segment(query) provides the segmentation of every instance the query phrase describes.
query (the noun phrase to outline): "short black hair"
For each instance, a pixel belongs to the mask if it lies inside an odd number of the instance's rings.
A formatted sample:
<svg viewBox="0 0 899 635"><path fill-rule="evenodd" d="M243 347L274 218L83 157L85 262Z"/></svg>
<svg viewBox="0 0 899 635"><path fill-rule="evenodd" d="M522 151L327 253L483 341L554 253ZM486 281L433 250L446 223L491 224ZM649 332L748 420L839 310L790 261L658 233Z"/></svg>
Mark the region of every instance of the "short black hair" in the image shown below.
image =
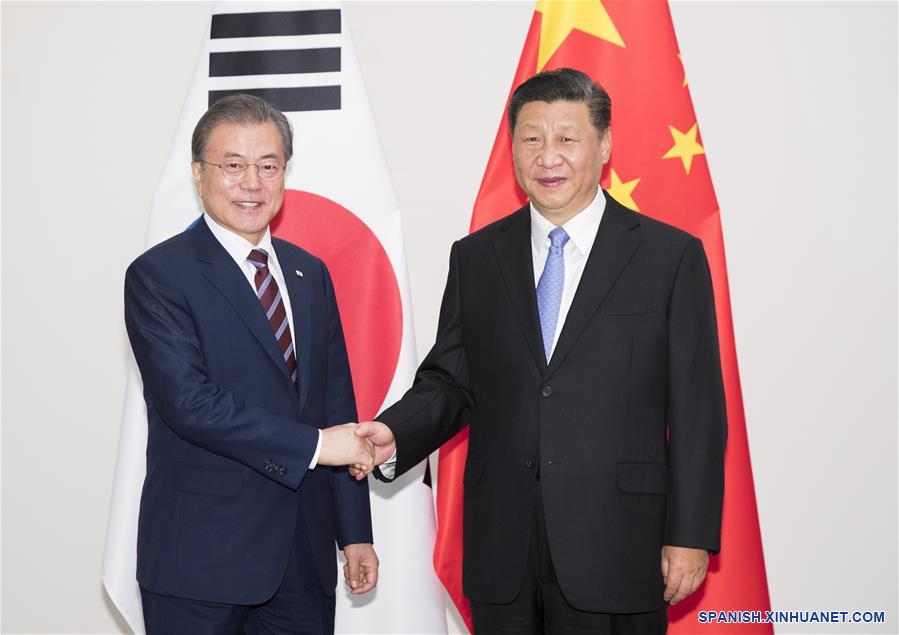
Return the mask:
<svg viewBox="0 0 899 635"><path fill-rule="evenodd" d="M531 102L540 101L549 103L557 101L581 102L587 105L592 123L601 136L609 127L611 116L611 100L605 89L586 74L571 68L561 68L555 70L545 71L531 77L516 88L511 97L507 113L510 132L514 132L519 112L524 105Z"/></svg>

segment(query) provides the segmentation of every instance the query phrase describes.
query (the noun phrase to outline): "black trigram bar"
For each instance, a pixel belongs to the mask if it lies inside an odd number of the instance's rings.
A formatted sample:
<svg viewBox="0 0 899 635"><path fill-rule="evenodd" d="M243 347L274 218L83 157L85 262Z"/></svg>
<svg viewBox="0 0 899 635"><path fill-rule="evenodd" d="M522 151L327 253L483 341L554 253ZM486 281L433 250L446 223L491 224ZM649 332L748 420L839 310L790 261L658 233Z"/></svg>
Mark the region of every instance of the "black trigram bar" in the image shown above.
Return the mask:
<svg viewBox="0 0 899 635"><path fill-rule="evenodd" d="M340 70L341 56L339 48L316 48L318 49L277 50L210 53L209 77L278 74L332 72Z"/></svg>
<svg viewBox="0 0 899 635"><path fill-rule="evenodd" d="M235 94L249 94L257 96L275 105L284 112L289 112L323 110L339 110L341 106L341 93L340 86L314 86L310 87L270 88L226 90L209 91L208 105L211 105L220 98Z"/></svg>
<svg viewBox="0 0 899 635"><path fill-rule="evenodd" d="M341 32L340 9L319 10L218 14L212 16L210 37L214 39L229 38L329 34Z"/></svg>

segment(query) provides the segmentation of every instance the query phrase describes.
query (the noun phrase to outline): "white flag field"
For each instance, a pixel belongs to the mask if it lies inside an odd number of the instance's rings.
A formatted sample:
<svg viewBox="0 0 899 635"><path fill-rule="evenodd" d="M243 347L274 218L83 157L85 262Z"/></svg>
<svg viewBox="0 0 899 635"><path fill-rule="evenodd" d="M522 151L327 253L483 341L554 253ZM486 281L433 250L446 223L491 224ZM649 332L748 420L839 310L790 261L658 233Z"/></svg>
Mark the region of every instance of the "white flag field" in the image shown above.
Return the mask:
<svg viewBox="0 0 899 635"><path fill-rule="evenodd" d="M148 247L183 231L203 213L191 176L190 136L197 121L215 99L231 93L250 92L275 103L286 113L294 129L294 155L287 169L284 207L272 224L273 235L289 240L323 259L332 274L348 347L360 420L372 419L383 407L396 401L413 381L416 359L400 210L378 139L344 13L338 3L224 2L214 6L162 178L155 194L148 232ZM443 591L431 565L435 528L432 489L423 482L425 462L392 484L370 481L375 548L381 561L378 587L365 596L352 596L341 586L337 591L336 632L341 633L446 633ZM128 376L103 565L103 583L112 601L136 633L144 633L140 595L135 573L138 510L146 466L147 418L140 377L132 358Z"/></svg>

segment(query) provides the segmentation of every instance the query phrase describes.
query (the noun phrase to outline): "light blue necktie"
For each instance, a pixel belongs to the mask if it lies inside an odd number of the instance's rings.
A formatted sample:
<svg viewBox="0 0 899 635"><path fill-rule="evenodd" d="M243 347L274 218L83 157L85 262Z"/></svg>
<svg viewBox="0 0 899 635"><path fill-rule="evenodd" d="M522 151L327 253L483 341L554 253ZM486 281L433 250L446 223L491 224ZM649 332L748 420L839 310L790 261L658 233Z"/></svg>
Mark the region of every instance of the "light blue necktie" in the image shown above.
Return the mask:
<svg viewBox="0 0 899 635"><path fill-rule="evenodd" d="M536 291L545 355L548 363L551 355L552 345L557 325L564 284L564 247L570 238L563 228L557 227L549 233L551 244L544 268L539 280Z"/></svg>

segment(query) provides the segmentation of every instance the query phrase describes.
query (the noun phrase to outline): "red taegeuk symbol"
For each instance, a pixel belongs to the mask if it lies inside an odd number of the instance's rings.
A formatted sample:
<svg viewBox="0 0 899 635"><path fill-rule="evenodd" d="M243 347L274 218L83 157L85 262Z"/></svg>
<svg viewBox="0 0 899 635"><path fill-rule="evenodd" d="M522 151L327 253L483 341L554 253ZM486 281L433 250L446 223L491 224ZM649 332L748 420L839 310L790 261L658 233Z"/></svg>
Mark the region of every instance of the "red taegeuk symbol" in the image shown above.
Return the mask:
<svg viewBox="0 0 899 635"><path fill-rule="evenodd" d="M281 211L270 224L273 235L296 244L324 261L330 272L334 285L346 341L360 420L369 420L378 414L393 378L398 360L402 336L402 302L394 270L386 252L370 228L350 211L331 200L312 193L287 189Z"/></svg>

